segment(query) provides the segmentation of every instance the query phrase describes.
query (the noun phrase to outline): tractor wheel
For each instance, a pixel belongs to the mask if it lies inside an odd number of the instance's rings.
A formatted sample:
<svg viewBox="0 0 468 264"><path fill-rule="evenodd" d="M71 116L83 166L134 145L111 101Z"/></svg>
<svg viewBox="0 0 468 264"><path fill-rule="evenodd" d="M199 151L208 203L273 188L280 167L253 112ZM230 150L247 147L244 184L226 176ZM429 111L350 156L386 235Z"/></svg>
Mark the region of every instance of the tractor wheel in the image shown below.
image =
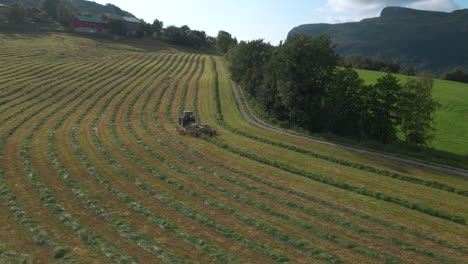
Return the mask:
<svg viewBox="0 0 468 264"><path fill-rule="evenodd" d="M195 129L191 131L191 136L196 137L200 136L199 135L199 131Z"/></svg>

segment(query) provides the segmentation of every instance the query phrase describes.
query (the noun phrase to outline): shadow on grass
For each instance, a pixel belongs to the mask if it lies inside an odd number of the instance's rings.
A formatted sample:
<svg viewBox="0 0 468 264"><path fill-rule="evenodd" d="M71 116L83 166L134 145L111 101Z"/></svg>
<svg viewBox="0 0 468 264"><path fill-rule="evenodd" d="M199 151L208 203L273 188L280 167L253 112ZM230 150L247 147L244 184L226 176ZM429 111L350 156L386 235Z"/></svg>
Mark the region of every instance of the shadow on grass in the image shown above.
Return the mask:
<svg viewBox="0 0 468 264"><path fill-rule="evenodd" d="M411 158L420 160L463 169L468 170L468 155L463 155L441 150L439 150L429 147L413 145L401 141L385 144L376 141L364 139L358 139L350 137L344 137L329 133L312 133L311 136L342 144L344 144L372 151L384 152L396 156L404 158ZM396 166L392 166L390 162L388 165L397 171L404 173L406 169ZM425 168L421 167L421 169L429 172L433 172L433 170L429 168ZM457 174L452 174L455 176L463 177Z"/></svg>

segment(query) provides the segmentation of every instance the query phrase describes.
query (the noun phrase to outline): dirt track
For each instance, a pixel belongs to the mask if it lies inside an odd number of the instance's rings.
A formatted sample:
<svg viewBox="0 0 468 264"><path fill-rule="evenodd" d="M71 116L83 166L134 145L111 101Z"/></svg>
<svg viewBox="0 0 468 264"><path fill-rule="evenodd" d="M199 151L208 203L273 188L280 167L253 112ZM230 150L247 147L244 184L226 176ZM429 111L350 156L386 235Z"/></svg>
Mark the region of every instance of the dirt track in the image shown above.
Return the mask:
<svg viewBox="0 0 468 264"><path fill-rule="evenodd" d="M461 169L428 162L415 159L407 158L402 158L382 153L367 150L355 147L344 145L316 139L308 137L295 134L294 131L284 129L273 126L257 118L246 101L241 89L238 89L236 85L231 81L232 90L237 104L243 117L249 122L254 125L273 132L307 140L318 143L324 144L355 151L389 159L391 159L419 166L425 168L425 169L436 170L446 173L450 173L463 178L468 178L468 170ZM247 109L248 115L245 111L241 106L241 99Z"/></svg>

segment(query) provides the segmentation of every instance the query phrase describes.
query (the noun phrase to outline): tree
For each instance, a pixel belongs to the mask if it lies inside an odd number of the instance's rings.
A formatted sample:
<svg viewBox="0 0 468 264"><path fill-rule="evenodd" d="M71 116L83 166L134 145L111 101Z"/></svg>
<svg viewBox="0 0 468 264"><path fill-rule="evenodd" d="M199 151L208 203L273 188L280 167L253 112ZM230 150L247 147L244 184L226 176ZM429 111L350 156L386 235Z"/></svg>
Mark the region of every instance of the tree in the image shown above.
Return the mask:
<svg viewBox="0 0 468 264"><path fill-rule="evenodd" d="M263 81L264 65L269 59L273 46L268 43L263 42L263 40L253 40L255 41L246 42L242 41L228 52L227 57L230 62L229 66L232 77L232 79L241 85L251 96L255 97Z"/></svg>
<svg viewBox="0 0 468 264"><path fill-rule="evenodd" d="M207 36L206 45L207 45L207 49L214 49L212 50L216 49L216 43L217 39L216 38L211 36Z"/></svg>
<svg viewBox="0 0 468 264"><path fill-rule="evenodd" d="M219 31L216 44L217 48L220 52L225 53L231 48L237 45L237 39L233 38L230 33L229 33L225 31Z"/></svg>
<svg viewBox="0 0 468 264"><path fill-rule="evenodd" d="M13 3L6 11L6 16L9 23L18 24L24 23L26 19L26 18L31 16L31 9L25 5L21 3Z"/></svg>
<svg viewBox="0 0 468 264"><path fill-rule="evenodd" d="M378 79L377 83L368 87L364 92L364 96L366 99L366 105L367 111L365 115L365 131L368 136L384 143L388 143L396 139L396 128L401 122L400 112L398 108L399 98L402 87L399 83L399 81L396 77L389 73L386 74L386 75Z"/></svg>
<svg viewBox="0 0 468 264"><path fill-rule="evenodd" d="M335 70L338 60L338 56L329 36L321 34L314 36L303 34L296 34L289 37L285 43L278 48L278 52L275 56L281 66L278 70L277 81L278 96L280 97L282 104L288 112L289 119L292 124L301 126L311 130L321 130L324 126L322 117L322 100L328 85L330 85L333 79L333 71Z"/></svg>
<svg viewBox="0 0 468 264"><path fill-rule="evenodd" d="M366 111L365 106L365 90L364 81L359 76L357 72L350 67L343 68L337 68L334 74L334 79L332 84L327 87L325 99L325 111L327 116L326 121L326 130L346 136L356 136L360 137L364 135L364 128L363 128Z"/></svg>
<svg viewBox="0 0 468 264"><path fill-rule="evenodd" d="M356 54L351 54L343 57L343 64L346 66L351 66L354 68L385 72L396 73L400 71L401 67L400 63L395 61L389 60L380 59L376 57L373 57Z"/></svg>
<svg viewBox="0 0 468 264"><path fill-rule="evenodd" d="M126 35L125 22L119 19L111 19L110 21L110 25L111 33L117 35L124 36Z"/></svg>
<svg viewBox="0 0 468 264"><path fill-rule="evenodd" d="M427 73L418 79L409 79L400 96L399 106L402 120L401 129L405 136L405 141L408 143L426 145L433 139L433 134L430 132L434 131L434 119L433 114L439 105L432 97L433 80L431 76Z"/></svg>
<svg viewBox="0 0 468 264"><path fill-rule="evenodd" d="M174 26L169 26L165 29L164 34L165 38L166 37L168 41L174 44L184 44L184 35L182 30L181 29L181 28Z"/></svg>
<svg viewBox="0 0 468 264"><path fill-rule="evenodd" d="M148 23L144 22L143 25L143 31L145 36L152 36L153 34L152 25Z"/></svg>
<svg viewBox="0 0 468 264"><path fill-rule="evenodd" d="M450 72L448 72L443 75L443 79L448 80L466 83L468 83L468 72L465 72L459 68L456 68Z"/></svg>
<svg viewBox="0 0 468 264"><path fill-rule="evenodd" d="M205 32L203 31L193 30L189 33L190 37L190 42L192 47L198 49L202 49L207 48L208 44L207 43L207 36Z"/></svg>
<svg viewBox="0 0 468 264"><path fill-rule="evenodd" d="M415 76L416 74L416 72L413 65L408 65L410 66L407 66L405 70L401 72L402 74L410 76Z"/></svg>
<svg viewBox="0 0 468 264"><path fill-rule="evenodd" d="M3 8L0 8L0 23L6 23L8 22L7 13L7 9Z"/></svg>
<svg viewBox="0 0 468 264"><path fill-rule="evenodd" d="M259 101L265 112L269 113L273 117L281 121L288 121L289 115L287 109L283 105L278 90L278 76L280 72L282 67L281 63L278 58L278 48L273 48L269 57L266 61L263 67L263 81L256 94L257 94L255 98Z"/></svg>
<svg viewBox="0 0 468 264"><path fill-rule="evenodd" d="M152 32L158 37L160 36L163 28L164 23L161 21L157 19L156 18L153 22L153 24L151 26Z"/></svg>
<svg viewBox="0 0 468 264"><path fill-rule="evenodd" d="M62 25L66 26L70 26L70 24L73 18L73 13L64 3L60 2L59 4L58 2L56 9L57 19Z"/></svg>
<svg viewBox="0 0 468 264"><path fill-rule="evenodd" d="M57 7L59 3L59 0L41 0L41 7L48 15L54 19L57 19Z"/></svg>

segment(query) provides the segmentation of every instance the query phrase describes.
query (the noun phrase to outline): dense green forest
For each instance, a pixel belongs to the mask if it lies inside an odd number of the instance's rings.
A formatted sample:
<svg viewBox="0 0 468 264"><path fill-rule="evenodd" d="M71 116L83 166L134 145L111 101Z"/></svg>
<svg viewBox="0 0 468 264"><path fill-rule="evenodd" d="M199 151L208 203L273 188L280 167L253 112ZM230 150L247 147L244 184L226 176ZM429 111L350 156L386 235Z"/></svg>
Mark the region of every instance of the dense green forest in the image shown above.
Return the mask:
<svg viewBox="0 0 468 264"><path fill-rule="evenodd" d="M339 56L330 37L322 34L312 36L305 34L294 34L277 48L260 40L241 43L228 51L227 55L233 80L240 84L246 92L262 106L264 111L279 120L286 121L292 126L298 126L314 132L331 132L341 135L365 139L371 139L386 143L397 140L397 131L404 133L406 143L425 144L431 140L433 127L433 113L439 105L431 96L433 84L432 76L425 74L417 79L410 80L405 84L401 84L398 78L389 73L379 79L375 84L367 85L351 67L338 67Z"/></svg>
<svg viewBox="0 0 468 264"><path fill-rule="evenodd" d="M298 26L290 31L289 35L297 33L306 33L312 35L323 33L328 34L337 45L337 52L341 55L357 54L377 57L384 59L398 61L405 67L413 65L417 71L429 70L437 74L441 74L457 67L468 72L468 21L468 9L455 11L451 13L423 11L397 7L388 7L383 10L380 17L365 19L359 22L336 24L311 24Z"/></svg>

